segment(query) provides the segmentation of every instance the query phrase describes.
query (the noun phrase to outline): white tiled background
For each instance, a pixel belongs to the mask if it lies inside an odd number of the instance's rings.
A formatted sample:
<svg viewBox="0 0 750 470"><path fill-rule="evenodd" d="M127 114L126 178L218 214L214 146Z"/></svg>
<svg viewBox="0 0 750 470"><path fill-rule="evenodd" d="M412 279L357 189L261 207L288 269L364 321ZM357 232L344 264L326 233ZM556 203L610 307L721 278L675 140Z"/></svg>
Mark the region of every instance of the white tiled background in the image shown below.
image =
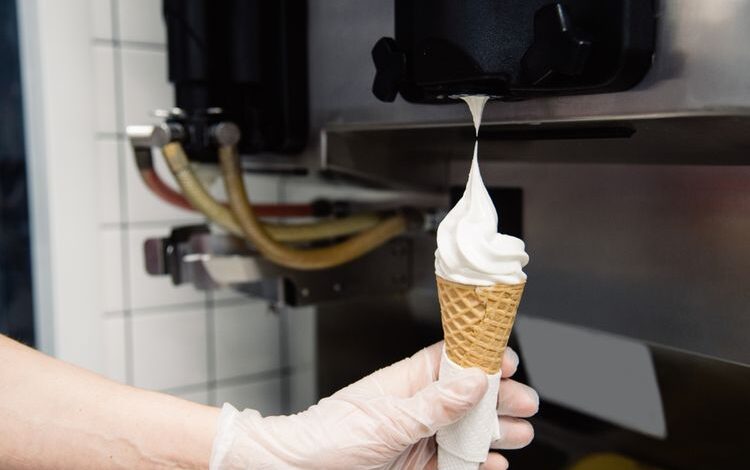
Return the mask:
<svg viewBox="0 0 750 470"><path fill-rule="evenodd" d="M174 287L168 278L150 277L145 273L142 246L146 238L167 236L172 226L200 222L198 215L165 205L150 194L140 182L124 132L125 125L149 123L155 119L148 114L155 108L169 108L173 105L172 88L168 82L165 37L160 0L90 0L92 33L91 44L95 78L96 125L93 133L97 158L101 286L100 296L106 376L136 386L163 391L208 404L219 404L228 401L239 407L253 407L264 413L285 413L305 408L316 400L315 373L315 309L302 309L272 312L265 303L226 292L205 293L188 286ZM278 178L267 178L252 185L254 199L268 202L284 199ZM162 177L170 179L161 166Z"/></svg>

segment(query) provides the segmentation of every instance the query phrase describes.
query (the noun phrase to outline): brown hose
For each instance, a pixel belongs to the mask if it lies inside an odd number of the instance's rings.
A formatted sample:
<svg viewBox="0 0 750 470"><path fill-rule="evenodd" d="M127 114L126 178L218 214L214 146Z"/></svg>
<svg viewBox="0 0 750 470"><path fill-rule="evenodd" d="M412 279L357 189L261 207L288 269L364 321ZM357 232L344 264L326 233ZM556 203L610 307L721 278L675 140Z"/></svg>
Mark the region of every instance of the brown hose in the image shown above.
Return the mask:
<svg viewBox="0 0 750 470"><path fill-rule="evenodd" d="M163 149L164 156L184 195L188 202L212 221L223 227L231 233L238 236L245 235L230 209L218 202L206 190L195 174L184 151L179 143L174 142L166 145ZM263 223L264 228L273 239L279 242L295 243L334 238L353 234L377 225L380 220L375 214L361 214L344 218L299 224L279 224Z"/></svg>
<svg viewBox="0 0 750 470"><path fill-rule="evenodd" d="M237 222L246 236L263 255L273 262L286 267L302 270L326 269L349 262L367 253L404 232L407 227L406 219L400 215L389 217L376 225L338 244L322 248L304 250L287 247L272 239L268 232L255 216L253 209L248 200L238 156L235 147L223 146L218 151L230 206Z"/></svg>

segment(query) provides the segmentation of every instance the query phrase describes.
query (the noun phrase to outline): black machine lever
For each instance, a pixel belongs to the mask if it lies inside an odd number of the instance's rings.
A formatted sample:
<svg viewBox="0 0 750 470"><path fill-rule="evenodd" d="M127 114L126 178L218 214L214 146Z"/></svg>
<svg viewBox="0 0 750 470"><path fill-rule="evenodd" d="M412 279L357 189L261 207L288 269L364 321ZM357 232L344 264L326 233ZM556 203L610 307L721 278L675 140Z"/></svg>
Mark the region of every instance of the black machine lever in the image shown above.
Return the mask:
<svg viewBox="0 0 750 470"><path fill-rule="evenodd" d="M382 101L387 102L393 102L398 94L400 84L405 77L405 56L398 48L396 41L391 38L384 37L377 42L372 51L372 55L376 70L376 74L372 90L376 97Z"/></svg>
<svg viewBox="0 0 750 470"><path fill-rule="evenodd" d="M556 74L574 77L582 73L591 53L592 43L583 33L577 31L565 6L559 3L555 3L541 8L536 14L534 21L534 42L522 59L522 67L525 78L533 85L543 84L546 80Z"/></svg>

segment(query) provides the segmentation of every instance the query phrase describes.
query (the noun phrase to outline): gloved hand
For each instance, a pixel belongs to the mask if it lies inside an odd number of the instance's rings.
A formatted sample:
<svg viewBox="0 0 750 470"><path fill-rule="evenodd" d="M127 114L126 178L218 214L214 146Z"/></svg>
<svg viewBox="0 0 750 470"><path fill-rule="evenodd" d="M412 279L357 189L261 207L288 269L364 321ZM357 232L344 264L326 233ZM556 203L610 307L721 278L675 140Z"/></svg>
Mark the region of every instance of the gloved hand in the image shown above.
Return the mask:
<svg viewBox="0 0 750 470"><path fill-rule="evenodd" d="M436 382L443 343L438 343L389 367L382 369L347 387L303 412L292 416L263 417L255 410L246 410L241 413L226 403L222 411L211 457L211 470L282 469L393 469L436 469L436 449L433 435L438 429L458 420L481 399L487 387L487 376L478 369L466 369L464 373L450 381ZM533 439L531 424L518 418L533 416L538 409L538 396L531 388L506 378L502 381L498 409L502 437L491 446L496 449L521 448ZM497 453L491 453L481 468L485 470L499 470L507 468L508 462ZM510 377L518 366L518 356L508 348L503 363L503 377Z"/></svg>

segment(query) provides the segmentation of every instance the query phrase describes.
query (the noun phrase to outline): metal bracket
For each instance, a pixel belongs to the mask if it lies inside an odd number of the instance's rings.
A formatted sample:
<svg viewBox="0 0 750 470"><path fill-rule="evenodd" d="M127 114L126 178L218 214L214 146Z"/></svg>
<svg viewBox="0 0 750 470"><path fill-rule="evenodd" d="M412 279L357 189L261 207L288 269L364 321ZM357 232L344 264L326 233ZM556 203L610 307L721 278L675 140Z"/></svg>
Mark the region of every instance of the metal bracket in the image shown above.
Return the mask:
<svg viewBox="0 0 750 470"><path fill-rule="evenodd" d="M412 240L406 237L396 239L353 262L325 271L298 271L277 266L264 259L246 241L233 236L211 233L206 225L175 228L169 237L147 240L144 245L147 272L152 275L169 275L175 285L191 283L198 289L207 290L229 287L254 296L260 296L276 304L299 306L353 298L379 296L408 292L411 286Z"/></svg>

